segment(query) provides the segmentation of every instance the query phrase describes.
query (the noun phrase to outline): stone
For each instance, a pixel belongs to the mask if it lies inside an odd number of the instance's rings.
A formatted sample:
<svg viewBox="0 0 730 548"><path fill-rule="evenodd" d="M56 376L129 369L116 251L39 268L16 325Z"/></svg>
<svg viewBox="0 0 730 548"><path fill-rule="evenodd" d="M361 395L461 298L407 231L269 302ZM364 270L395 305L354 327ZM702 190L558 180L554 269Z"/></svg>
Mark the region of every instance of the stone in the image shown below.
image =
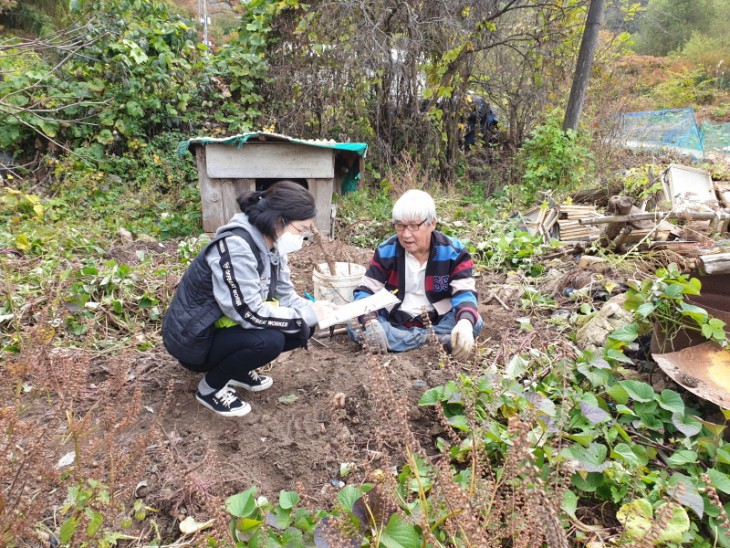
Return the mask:
<svg viewBox="0 0 730 548"><path fill-rule="evenodd" d="M592 265L606 262L606 259L596 256L586 255L582 255L579 261L578 266L580 268L586 268Z"/></svg>
<svg viewBox="0 0 730 548"><path fill-rule="evenodd" d="M624 309L625 294L621 294L609 299L598 312L578 329L576 336L576 341L580 349L595 351L599 348L604 346L608 335L614 331L632 322L632 312Z"/></svg>

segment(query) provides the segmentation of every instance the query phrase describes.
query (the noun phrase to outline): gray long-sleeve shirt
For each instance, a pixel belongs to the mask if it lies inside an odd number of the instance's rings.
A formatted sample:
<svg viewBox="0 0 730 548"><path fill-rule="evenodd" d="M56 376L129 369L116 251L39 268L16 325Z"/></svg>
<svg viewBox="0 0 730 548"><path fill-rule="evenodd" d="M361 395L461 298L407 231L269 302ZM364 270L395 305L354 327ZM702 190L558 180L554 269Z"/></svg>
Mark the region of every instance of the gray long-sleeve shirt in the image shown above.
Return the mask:
<svg viewBox="0 0 730 548"><path fill-rule="evenodd" d="M244 328L278 328L288 332L295 330L287 328L293 319L302 319L310 326L317 324L317 317L311 302L297 295L290 276L290 272L285 255L269 250L260 231L251 224L245 214L239 213L233 217L228 224L219 228L217 234L239 227L243 228L250 233L260 252L264 268L260 277L257 268L257 260L249 245L243 238L233 235L222 240L223 244L211 247L205 259L212 270L214 296L222 312L229 318ZM266 301L273 265L278 265L277 281L273 293L279 304Z"/></svg>

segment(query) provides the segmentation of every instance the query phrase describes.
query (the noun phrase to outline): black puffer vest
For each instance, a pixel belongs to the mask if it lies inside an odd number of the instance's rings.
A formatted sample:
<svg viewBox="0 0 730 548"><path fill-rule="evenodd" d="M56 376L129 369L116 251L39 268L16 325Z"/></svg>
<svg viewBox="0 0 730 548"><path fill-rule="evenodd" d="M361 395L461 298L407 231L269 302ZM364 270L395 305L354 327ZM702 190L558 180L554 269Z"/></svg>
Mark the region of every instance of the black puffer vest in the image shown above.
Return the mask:
<svg viewBox="0 0 730 548"><path fill-rule="evenodd" d="M196 366L204 363L212 344L215 331L214 324L223 314L214 297L212 277L212 272L206 258L209 249L223 239L234 234L243 237L249 244L257 259L259 274L262 270L261 257L249 233L242 229L235 229L218 235L200 252L190 265L180 281L178 288L163 319L162 330L163 343L168 352L185 366ZM276 275L272 272L272 284L275 285Z"/></svg>

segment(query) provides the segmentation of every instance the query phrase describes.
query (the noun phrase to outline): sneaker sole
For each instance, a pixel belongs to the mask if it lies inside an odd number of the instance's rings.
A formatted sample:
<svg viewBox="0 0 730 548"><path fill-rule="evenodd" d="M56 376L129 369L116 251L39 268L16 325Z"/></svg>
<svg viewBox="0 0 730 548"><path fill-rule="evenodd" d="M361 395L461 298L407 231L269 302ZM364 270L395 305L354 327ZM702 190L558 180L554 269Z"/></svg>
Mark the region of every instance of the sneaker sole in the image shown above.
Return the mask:
<svg viewBox="0 0 730 548"><path fill-rule="evenodd" d="M269 383L254 386L245 384L239 381L234 380L230 380L228 383L229 386L240 387L252 392L258 392L266 390L273 385L273 381L269 376Z"/></svg>
<svg viewBox="0 0 730 548"><path fill-rule="evenodd" d="M217 414L222 416L231 417L239 417L247 415L251 410L251 406L246 402L242 402L243 405L240 408L226 412L224 412L217 410L204 400L201 399L196 396L197 401L205 407Z"/></svg>

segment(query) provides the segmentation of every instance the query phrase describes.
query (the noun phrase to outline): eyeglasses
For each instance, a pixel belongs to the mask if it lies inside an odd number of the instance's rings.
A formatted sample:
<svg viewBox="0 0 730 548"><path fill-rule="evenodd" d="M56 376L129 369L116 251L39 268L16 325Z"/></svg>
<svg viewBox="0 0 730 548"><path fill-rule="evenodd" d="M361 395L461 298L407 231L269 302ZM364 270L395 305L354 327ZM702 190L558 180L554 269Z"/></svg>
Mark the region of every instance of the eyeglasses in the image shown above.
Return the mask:
<svg viewBox="0 0 730 548"><path fill-rule="evenodd" d="M412 232L417 232L423 224L424 224L428 221L426 219L418 223L404 223L398 222L394 223L395 230L400 233L405 231L406 229Z"/></svg>
<svg viewBox="0 0 730 548"><path fill-rule="evenodd" d="M312 231L312 227L311 226L301 227L298 226L293 223L290 223L287 225L295 229L299 235L311 235Z"/></svg>

